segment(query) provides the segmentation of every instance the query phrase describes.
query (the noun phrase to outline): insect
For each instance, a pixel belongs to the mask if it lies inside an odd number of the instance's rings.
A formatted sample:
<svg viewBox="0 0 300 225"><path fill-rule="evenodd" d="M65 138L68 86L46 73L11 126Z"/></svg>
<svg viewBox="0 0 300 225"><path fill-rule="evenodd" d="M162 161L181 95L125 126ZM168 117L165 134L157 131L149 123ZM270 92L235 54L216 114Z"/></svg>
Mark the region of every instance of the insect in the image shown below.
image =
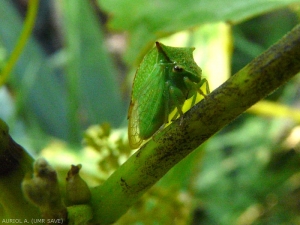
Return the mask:
<svg viewBox="0 0 300 225"><path fill-rule="evenodd" d="M139 147L143 141L149 139L163 124L168 123L169 115L176 107L177 111L172 120L176 119L178 115L183 116L182 107L186 99L193 97L192 102L194 106L198 93L205 97L205 95L200 88L206 82L206 90L209 94L209 89L207 80L200 77L202 72L200 68L193 59L193 54L194 48L183 48L166 46L156 41L155 47L146 54L135 75L132 91L131 100L128 113L128 118L129 122L128 131L129 144L133 149Z"/></svg>

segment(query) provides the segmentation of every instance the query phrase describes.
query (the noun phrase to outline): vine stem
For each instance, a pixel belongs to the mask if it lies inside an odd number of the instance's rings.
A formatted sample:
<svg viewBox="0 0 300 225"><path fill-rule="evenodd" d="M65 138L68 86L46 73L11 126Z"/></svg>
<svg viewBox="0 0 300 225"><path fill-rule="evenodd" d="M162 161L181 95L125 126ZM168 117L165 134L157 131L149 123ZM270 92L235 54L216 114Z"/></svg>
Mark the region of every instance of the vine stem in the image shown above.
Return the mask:
<svg viewBox="0 0 300 225"><path fill-rule="evenodd" d="M27 42L28 41L34 27L34 24L36 19L39 2L39 0L29 0L28 7L27 15L26 16L23 29L16 45L8 61L3 69L2 73L0 77L0 87L5 84L9 77L9 75L21 54Z"/></svg>

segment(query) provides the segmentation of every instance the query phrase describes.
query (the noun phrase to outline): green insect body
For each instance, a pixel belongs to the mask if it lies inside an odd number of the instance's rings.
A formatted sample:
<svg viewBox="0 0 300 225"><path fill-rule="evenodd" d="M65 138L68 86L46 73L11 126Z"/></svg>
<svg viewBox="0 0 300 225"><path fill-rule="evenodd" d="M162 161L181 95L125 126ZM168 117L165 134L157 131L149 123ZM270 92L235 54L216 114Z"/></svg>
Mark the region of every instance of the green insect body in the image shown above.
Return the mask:
<svg viewBox="0 0 300 225"><path fill-rule="evenodd" d="M144 140L149 138L163 125L168 122L169 114L176 108L177 112L172 119L176 119L177 115L183 116L182 107L186 99L193 97L192 105L195 104L197 93L205 96L200 88L205 82L207 83L206 79L201 79L201 70L193 59L193 54L194 48L182 48L166 46L156 41L156 46L146 54L136 73L133 86L130 105L128 115L129 122L128 131L129 143L132 148L138 148ZM208 85L206 85L208 93L209 92Z"/></svg>

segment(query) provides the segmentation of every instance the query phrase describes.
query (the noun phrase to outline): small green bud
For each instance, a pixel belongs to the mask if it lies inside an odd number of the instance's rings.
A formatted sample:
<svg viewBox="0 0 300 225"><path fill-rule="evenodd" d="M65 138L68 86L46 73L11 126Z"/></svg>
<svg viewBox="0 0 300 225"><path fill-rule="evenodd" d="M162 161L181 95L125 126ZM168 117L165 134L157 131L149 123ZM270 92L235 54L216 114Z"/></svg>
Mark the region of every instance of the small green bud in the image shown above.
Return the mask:
<svg viewBox="0 0 300 225"><path fill-rule="evenodd" d="M91 197L91 194L88 186L84 180L80 177L79 172L82 166L81 164L80 164L76 166L72 165L71 168L68 173L66 180L67 181L66 188L66 194L67 202L71 205L85 204L89 202Z"/></svg>

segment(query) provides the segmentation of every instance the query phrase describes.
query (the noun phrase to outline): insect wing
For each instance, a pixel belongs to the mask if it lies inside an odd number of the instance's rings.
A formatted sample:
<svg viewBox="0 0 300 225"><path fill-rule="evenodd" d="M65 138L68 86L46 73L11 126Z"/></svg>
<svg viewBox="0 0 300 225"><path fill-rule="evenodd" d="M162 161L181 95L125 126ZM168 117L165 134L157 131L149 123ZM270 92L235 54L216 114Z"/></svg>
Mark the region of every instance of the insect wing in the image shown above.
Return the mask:
<svg viewBox="0 0 300 225"><path fill-rule="evenodd" d="M141 144L143 140L139 135L139 129L138 120L139 122L137 107L137 103L133 100L131 100L129 111L129 118L128 133L128 137L130 146L134 149L139 147Z"/></svg>
<svg viewBox="0 0 300 225"><path fill-rule="evenodd" d="M138 90L139 90L139 93L133 93L130 105L128 117L129 119L128 135L130 146L133 148L138 148L141 144L144 139L146 139L154 133L155 133L156 129L152 128L152 124L155 119L157 112L162 110L164 85L163 70L158 64L155 64L150 74ZM141 127L143 131L141 135Z"/></svg>

